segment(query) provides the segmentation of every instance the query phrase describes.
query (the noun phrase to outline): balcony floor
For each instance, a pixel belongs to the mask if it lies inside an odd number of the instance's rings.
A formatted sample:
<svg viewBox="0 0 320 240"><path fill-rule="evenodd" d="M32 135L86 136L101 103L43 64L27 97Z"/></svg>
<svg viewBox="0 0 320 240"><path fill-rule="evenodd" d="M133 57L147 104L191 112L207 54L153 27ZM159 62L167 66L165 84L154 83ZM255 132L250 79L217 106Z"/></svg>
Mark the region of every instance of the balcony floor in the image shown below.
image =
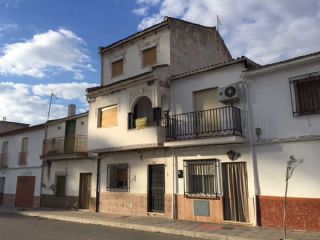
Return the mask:
<svg viewBox="0 0 320 240"><path fill-rule="evenodd" d="M164 143L165 148L166 147L181 147L188 146L207 145L213 145L226 144L243 143L245 142L245 138L240 136L222 136L220 137L205 138L193 139L179 140L167 142Z"/></svg>

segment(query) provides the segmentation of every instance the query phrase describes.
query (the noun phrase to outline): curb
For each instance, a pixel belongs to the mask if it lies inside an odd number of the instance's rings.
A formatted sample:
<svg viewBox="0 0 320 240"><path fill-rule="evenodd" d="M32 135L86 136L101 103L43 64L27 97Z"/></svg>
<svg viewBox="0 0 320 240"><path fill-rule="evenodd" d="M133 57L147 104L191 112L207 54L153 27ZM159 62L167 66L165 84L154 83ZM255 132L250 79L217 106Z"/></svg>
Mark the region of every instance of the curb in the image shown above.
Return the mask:
<svg viewBox="0 0 320 240"><path fill-rule="evenodd" d="M40 214L33 212L18 212L20 215L30 217L37 217L55 220L71 222L76 223L86 224L99 225L118 228L133 230L143 231L147 232L162 233L182 236L196 238L208 239L223 240L248 240L248 238L241 237L237 236L223 235L212 233L184 230L175 229L162 227L151 226L140 224L125 223L109 221L95 220L65 216L61 216L46 214Z"/></svg>

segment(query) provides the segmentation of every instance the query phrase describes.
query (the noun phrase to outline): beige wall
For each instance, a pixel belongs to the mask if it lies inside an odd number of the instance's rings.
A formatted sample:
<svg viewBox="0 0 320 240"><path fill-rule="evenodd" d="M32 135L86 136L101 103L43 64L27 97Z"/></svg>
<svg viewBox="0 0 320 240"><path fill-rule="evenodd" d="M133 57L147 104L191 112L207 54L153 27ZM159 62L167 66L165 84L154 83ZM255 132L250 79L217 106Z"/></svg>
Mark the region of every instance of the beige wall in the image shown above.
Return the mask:
<svg viewBox="0 0 320 240"><path fill-rule="evenodd" d="M105 85L125 79L129 77L135 76L151 70L151 67L142 67L142 51L150 47L157 46L157 65L170 64L170 33L169 28L165 27L160 29L155 33L153 32L145 36L144 38L140 38L122 45L121 47L117 47L106 52L102 56L102 69L103 85ZM112 62L120 59L123 58L124 68L123 67L124 74L120 76L112 78L111 73Z"/></svg>

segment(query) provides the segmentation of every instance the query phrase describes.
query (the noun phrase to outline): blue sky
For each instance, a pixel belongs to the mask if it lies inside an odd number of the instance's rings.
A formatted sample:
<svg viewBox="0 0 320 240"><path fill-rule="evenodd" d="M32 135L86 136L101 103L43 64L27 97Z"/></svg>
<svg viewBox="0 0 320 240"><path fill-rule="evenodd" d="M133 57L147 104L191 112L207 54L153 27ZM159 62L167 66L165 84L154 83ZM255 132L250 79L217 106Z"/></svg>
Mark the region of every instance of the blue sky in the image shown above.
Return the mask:
<svg viewBox="0 0 320 240"><path fill-rule="evenodd" d="M285 0L280 1L274 0L263 1L245 0L238 1L230 0L0 0L0 118L5 115L8 121L17 121L35 124L45 121L50 91L54 91L58 98L54 102L51 118L65 117L67 103L77 103L78 112L86 111L87 105L84 94L87 87L94 86L100 82L100 61L98 53L98 47L107 45L162 20L164 16L171 16L209 26L216 25L216 14L222 22L221 32L234 58L245 55L260 63L268 63L320 50L319 40L320 36L320 1L314 0L297 1Z"/></svg>

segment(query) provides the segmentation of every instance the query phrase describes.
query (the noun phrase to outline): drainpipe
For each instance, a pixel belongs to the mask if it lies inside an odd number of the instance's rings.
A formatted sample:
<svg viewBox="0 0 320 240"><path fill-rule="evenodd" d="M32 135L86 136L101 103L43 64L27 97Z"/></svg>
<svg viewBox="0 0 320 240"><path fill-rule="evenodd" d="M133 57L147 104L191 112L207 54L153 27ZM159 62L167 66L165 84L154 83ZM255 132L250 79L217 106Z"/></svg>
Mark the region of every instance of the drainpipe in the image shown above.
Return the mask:
<svg viewBox="0 0 320 240"><path fill-rule="evenodd" d="M251 168L253 179L254 196L253 200L254 210L254 223L257 227L258 223L257 210L257 204L256 200L257 194L256 179L256 175L257 175L255 170L256 168L255 156L254 152L255 150L253 144L253 137L251 115L251 110L249 98L248 84L246 80L242 79L244 78L242 74L241 81L245 89L246 95L247 114L248 124L249 140L251 159Z"/></svg>
<svg viewBox="0 0 320 240"><path fill-rule="evenodd" d="M97 161L97 170L96 187L96 211L98 214L100 207L100 174L101 162L101 158L98 153L98 156L96 157Z"/></svg>
<svg viewBox="0 0 320 240"><path fill-rule="evenodd" d="M175 155L173 150L172 155L172 166L173 170L172 175L172 219L175 220L177 219L176 208L177 204L176 203L176 188L175 190L176 182L176 160Z"/></svg>

